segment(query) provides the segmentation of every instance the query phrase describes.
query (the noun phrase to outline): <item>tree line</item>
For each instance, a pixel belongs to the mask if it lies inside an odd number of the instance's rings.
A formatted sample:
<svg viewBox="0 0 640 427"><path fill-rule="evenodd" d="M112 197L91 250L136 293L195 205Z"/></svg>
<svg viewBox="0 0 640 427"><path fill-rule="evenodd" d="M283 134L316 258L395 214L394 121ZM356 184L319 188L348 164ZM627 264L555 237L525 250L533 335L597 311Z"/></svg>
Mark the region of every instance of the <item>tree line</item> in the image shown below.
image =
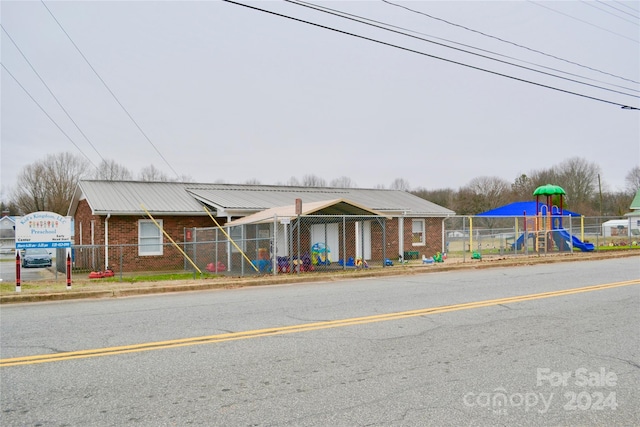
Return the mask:
<svg viewBox="0 0 640 427"><path fill-rule="evenodd" d="M409 182L402 178L396 178L389 185L389 189L406 191L463 215L474 215L512 202L532 200L534 190L541 185L552 184L562 186L566 190L565 207L586 216L621 216L628 212L631 201L640 187L640 167L633 167L625 176L625 189L620 191L610 191L601 183L599 165L575 156L549 168L535 170L517 177L511 182L497 176L483 176L474 178L466 185L456 190L452 188L428 189L424 187L411 188ZM66 216L76 186L81 179L120 180L134 180L134 174L128 169L112 160L103 160L98 167L92 170L82 157L66 153L51 154L23 168L16 179L21 184L12 189L8 195L2 194L0 198L0 208L11 215L22 215L38 211L50 211ZM344 176L328 181L310 173L300 178L292 177L286 182L275 185L345 188L358 188L351 178ZM135 179L140 181L181 182L193 182L189 176L172 177L150 164L141 170ZM243 182L247 184L262 184L259 180L253 178ZM375 188L387 188L382 184ZM215 183L224 183L222 179Z"/></svg>

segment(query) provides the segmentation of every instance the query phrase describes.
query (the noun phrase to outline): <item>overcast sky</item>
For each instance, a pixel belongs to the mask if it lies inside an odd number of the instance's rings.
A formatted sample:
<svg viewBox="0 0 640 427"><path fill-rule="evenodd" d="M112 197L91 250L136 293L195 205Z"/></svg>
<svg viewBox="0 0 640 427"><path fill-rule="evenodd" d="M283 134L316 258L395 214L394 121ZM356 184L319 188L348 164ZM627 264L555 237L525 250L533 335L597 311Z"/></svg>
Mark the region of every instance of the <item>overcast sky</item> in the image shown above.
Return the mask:
<svg viewBox="0 0 640 427"><path fill-rule="evenodd" d="M389 186L397 178L403 178L414 189L460 188L478 176L497 176L511 182L521 174L552 167L571 157L580 157L599 165L605 190L623 190L625 174L640 163L640 110L621 109L621 105L640 108L640 3L636 1L445 1L396 2L409 10L381 1L321 2L319 6L350 14L347 19L284 1L245 2L249 5L295 18L290 19L222 1L168 2L133 1L77 2L1 1L1 49L1 187L6 195L16 184L16 175L27 165L44 158L48 153L71 152L98 166L102 159L114 160L137 175L142 168L152 164L170 176L185 175L198 182L213 182L279 184L311 174L330 180L346 175L359 187ZM397 33L356 22L366 18ZM462 51L500 59L502 63Z"/></svg>

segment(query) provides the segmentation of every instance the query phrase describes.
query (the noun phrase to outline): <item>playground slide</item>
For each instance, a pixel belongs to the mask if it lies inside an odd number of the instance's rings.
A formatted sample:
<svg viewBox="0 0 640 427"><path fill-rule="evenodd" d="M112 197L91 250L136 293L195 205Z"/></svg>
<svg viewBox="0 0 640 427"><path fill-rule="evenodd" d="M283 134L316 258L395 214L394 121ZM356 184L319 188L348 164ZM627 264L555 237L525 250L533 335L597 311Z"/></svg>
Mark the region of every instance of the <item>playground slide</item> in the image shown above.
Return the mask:
<svg viewBox="0 0 640 427"><path fill-rule="evenodd" d="M575 236L571 235L566 229L555 229L554 231L563 239L567 242L571 240L573 247L580 249L582 251L593 251L595 246L591 243L587 243L583 242Z"/></svg>
<svg viewBox="0 0 640 427"><path fill-rule="evenodd" d="M521 235L516 241L515 245L517 250L521 250L523 247L525 243L525 233L522 233ZM531 233L530 232L528 237L531 238L533 237L533 234ZM514 244L513 243L511 246L512 250L514 246Z"/></svg>

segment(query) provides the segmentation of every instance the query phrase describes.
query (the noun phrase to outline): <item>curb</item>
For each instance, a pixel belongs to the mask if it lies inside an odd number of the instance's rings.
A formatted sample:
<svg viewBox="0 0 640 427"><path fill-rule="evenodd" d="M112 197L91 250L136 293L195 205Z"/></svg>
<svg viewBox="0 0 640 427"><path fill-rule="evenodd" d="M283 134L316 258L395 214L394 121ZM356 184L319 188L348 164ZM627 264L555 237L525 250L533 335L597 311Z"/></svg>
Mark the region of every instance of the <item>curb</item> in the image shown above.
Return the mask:
<svg viewBox="0 0 640 427"><path fill-rule="evenodd" d="M0 295L0 304L4 304L85 299L117 298L155 294L237 288L244 287L311 283L318 282L331 282L376 277L391 277L440 272L507 267L516 267L565 262L579 262L640 256L640 251L630 251L592 255L587 258L572 255L550 257L502 258L453 263L410 266L377 270L354 270L341 274L329 273L322 273L311 275L293 275L262 276L250 278L234 277L218 279L211 279L206 282L186 282L178 284L158 285L156 281L150 286L138 286L130 288L122 288L98 290L82 290L74 291L24 294L20 293Z"/></svg>

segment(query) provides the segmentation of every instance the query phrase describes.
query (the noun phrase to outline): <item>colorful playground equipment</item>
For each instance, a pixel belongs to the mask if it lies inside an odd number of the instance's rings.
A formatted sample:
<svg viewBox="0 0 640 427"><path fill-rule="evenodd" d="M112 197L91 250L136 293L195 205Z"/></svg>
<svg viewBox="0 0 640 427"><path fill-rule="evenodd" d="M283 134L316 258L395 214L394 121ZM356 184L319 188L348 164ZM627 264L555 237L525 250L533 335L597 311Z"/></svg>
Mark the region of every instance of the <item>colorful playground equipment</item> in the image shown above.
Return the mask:
<svg viewBox="0 0 640 427"><path fill-rule="evenodd" d="M534 250L539 253L548 251L553 249L554 245L556 249L564 251L569 250L573 247L577 248L583 251L593 251L595 246L591 243L583 242L575 236L571 235L567 230L563 228L563 196L567 194L562 187L549 184L537 188L533 194L536 198L536 214L534 218L530 219L525 218L525 229L523 234L519 240L523 244L526 236L530 236L534 238ZM554 197L558 200L559 206L553 204ZM546 197L546 201L541 203L540 201L541 197Z"/></svg>
<svg viewBox="0 0 640 427"><path fill-rule="evenodd" d="M331 265L330 252L330 248L322 242L314 243L311 249L311 259L313 265Z"/></svg>

